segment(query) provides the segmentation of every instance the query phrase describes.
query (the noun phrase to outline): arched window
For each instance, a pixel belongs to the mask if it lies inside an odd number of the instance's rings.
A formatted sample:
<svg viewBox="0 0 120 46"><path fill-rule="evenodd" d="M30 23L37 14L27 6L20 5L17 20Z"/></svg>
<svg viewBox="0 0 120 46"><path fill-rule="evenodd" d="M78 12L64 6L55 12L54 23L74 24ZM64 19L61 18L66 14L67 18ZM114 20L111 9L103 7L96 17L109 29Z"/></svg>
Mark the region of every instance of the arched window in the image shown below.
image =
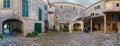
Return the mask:
<svg viewBox="0 0 120 46"><path fill-rule="evenodd" d="M22 16L24 17L28 17L28 0L22 0Z"/></svg>
<svg viewBox="0 0 120 46"><path fill-rule="evenodd" d="M10 8L10 0L4 0L3 3L3 7L6 8Z"/></svg>

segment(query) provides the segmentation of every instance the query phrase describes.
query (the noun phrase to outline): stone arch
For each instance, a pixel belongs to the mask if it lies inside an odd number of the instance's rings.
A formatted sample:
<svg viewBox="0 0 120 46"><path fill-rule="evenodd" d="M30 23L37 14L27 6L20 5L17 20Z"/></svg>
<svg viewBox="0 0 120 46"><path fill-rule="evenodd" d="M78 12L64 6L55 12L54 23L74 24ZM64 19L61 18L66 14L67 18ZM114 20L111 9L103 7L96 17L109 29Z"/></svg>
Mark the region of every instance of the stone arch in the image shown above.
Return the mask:
<svg viewBox="0 0 120 46"><path fill-rule="evenodd" d="M79 23L74 23L73 26L74 30L77 31L81 31L81 24Z"/></svg>
<svg viewBox="0 0 120 46"><path fill-rule="evenodd" d="M7 35L17 35L18 36L19 35L19 36L23 36L25 34L23 33L24 31L23 31L23 21L19 19L16 18L4 18L4 19L2 19L2 32L4 35L7 32L8 34ZM8 27L5 27L7 25ZM5 31L6 31L6 32ZM8 32L7 31L8 31Z"/></svg>

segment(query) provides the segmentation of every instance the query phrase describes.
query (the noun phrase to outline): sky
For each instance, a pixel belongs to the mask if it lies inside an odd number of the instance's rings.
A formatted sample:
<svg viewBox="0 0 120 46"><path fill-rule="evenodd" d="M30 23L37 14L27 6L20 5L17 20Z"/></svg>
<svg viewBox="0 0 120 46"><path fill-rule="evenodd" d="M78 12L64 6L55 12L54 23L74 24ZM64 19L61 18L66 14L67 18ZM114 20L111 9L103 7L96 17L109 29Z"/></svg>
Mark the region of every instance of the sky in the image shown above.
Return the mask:
<svg viewBox="0 0 120 46"><path fill-rule="evenodd" d="M100 1L98 0L48 0L52 3L53 2L70 2L82 5L87 7L94 3ZM42 0L45 1L47 0Z"/></svg>

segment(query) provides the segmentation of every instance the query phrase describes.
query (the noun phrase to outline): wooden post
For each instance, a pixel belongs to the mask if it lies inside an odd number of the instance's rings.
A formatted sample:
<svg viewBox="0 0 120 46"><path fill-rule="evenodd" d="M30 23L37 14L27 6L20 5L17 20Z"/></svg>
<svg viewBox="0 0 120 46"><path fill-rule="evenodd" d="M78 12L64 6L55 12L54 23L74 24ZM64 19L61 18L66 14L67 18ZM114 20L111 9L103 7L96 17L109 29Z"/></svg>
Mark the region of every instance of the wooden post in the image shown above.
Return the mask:
<svg viewBox="0 0 120 46"><path fill-rule="evenodd" d="M90 21L90 28L91 34L93 29L92 30L93 26L93 23L91 18Z"/></svg>
<svg viewBox="0 0 120 46"><path fill-rule="evenodd" d="M106 15L104 15L104 31L105 35L107 31L107 24L106 19Z"/></svg>

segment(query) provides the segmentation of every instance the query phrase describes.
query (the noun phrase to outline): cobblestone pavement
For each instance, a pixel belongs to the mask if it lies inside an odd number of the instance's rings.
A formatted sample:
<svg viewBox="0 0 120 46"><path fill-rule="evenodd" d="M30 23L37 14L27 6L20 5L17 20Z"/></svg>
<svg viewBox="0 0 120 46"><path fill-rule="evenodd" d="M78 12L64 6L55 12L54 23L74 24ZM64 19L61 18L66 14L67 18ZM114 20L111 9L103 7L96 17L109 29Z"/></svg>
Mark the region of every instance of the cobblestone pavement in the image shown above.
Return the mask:
<svg viewBox="0 0 120 46"><path fill-rule="evenodd" d="M116 39L114 34L103 34L105 35L92 34L80 32L71 33L65 32L50 32L48 33L43 33L34 38L12 38L8 41L3 43L3 45L1 46L9 46L7 45L12 46L114 46L115 40Z"/></svg>

